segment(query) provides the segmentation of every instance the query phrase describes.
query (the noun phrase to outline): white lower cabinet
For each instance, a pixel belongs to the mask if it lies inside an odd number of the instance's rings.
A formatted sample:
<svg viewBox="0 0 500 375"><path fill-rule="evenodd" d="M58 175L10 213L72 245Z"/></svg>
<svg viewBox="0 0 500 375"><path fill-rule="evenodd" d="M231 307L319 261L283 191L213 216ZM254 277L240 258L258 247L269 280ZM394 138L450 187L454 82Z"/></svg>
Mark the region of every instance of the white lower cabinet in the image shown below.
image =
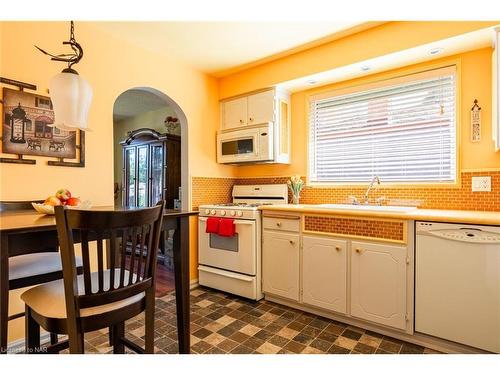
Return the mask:
<svg viewBox="0 0 500 375"><path fill-rule="evenodd" d="M401 246L352 241L351 246L351 315L362 319L400 329L406 329L407 283L407 247Z"/></svg>
<svg viewBox="0 0 500 375"><path fill-rule="evenodd" d="M316 236L303 236L302 271L302 279L303 303L344 314L347 312L347 241Z"/></svg>
<svg viewBox="0 0 500 375"><path fill-rule="evenodd" d="M296 301L299 301L299 235L282 232L263 230L262 261L263 285L263 292L268 293Z"/></svg>

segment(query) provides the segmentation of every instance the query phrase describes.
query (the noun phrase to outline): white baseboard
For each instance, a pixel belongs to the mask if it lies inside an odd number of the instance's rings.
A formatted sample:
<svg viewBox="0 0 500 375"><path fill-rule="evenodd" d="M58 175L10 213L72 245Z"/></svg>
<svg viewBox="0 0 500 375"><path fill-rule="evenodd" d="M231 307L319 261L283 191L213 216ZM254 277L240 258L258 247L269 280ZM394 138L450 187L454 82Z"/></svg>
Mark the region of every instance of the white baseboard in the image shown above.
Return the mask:
<svg viewBox="0 0 500 375"><path fill-rule="evenodd" d="M198 287L199 286L199 282L198 279L195 279L190 281L190 290L192 290Z"/></svg>

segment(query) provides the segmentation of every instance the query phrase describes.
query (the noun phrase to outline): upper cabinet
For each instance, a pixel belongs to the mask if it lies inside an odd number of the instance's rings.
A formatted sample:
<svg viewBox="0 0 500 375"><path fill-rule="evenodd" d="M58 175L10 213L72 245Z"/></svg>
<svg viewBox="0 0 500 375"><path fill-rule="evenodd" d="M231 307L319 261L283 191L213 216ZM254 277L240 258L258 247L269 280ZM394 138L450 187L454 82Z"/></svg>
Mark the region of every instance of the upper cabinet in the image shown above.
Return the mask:
<svg viewBox="0 0 500 375"><path fill-rule="evenodd" d="M494 36L494 46L492 70L493 81L492 100L492 121L493 135L495 146L495 151L500 151L500 116L499 112L500 108L500 28L496 28Z"/></svg>
<svg viewBox="0 0 500 375"><path fill-rule="evenodd" d="M273 122L275 113L274 96L274 92L275 91L271 90L247 96L248 98L248 125L259 124L269 122Z"/></svg>
<svg viewBox="0 0 500 375"><path fill-rule="evenodd" d="M225 129L236 128L247 124L247 97L243 97L241 98L234 99L223 103L222 108L223 117L222 122L222 127Z"/></svg>
<svg viewBox="0 0 500 375"><path fill-rule="evenodd" d="M229 133L234 134L235 138L241 137L241 133L233 133L231 132L251 128L255 128L264 124L272 124L272 134L269 134L272 145L273 155L264 162L271 163L282 163L286 164L290 163L290 97L288 93L273 88L261 91L246 94L233 98L224 100L220 102L221 118L220 132L225 134ZM256 148L261 147L257 143Z"/></svg>
<svg viewBox="0 0 500 375"><path fill-rule="evenodd" d="M267 91L261 92L225 101L222 102L221 109L223 114L221 128L226 129L236 128L266 123L275 121L275 90L269 90Z"/></svg>

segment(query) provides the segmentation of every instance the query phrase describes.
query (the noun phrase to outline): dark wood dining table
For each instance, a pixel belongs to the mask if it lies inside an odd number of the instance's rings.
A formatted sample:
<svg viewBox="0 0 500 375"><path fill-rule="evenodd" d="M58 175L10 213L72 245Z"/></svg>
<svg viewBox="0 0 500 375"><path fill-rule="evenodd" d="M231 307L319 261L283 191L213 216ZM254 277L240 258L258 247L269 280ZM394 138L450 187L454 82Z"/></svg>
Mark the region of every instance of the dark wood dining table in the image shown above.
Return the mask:
<svg viewBox="0 0 500 375"><path fill-rule="evenodd" d="M8 310L9 294L9 257L43 251L57 251L58 243L55 219L54 215L45 215L39 214L33 210L20 210L0 213L0 313L2 318L0 328L0 352L7 353ZM163 221L163 229L166 231L174 229L173 248L177 326L179 346L179 353L184 354L190 353L190 306L189 297L190 293L189 270L189 217L199 213L194 211L183 211L166 209L164 214ZM125 209L107 206L91 208L96 210Z"/></svg>

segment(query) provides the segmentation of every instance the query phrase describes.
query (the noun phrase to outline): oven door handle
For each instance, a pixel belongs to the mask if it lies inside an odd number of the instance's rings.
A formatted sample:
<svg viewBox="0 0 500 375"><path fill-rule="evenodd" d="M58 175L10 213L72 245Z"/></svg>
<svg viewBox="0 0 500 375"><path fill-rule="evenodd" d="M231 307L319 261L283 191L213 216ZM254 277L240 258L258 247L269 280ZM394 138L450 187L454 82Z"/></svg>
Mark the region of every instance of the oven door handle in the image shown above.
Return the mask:
<svg viewBox="0 0 500 375"><path fill-rule="evenodd" d="M235 220L234 223L236 225L253 225L254 223L254 221L250 220ZM199 217L199 221L202 222L206 222L208 218L209 217Z"/></svg>
<svg viewBox="0 0 500 375"><path fill-rule="evenodd" d="M252 277L240 274L235 274L234 272L230 272L218 269L210 268L202 265L198 265L198 270L213 274L227 277L240 280L243 281L249 282L254 281Z"/></svg>

